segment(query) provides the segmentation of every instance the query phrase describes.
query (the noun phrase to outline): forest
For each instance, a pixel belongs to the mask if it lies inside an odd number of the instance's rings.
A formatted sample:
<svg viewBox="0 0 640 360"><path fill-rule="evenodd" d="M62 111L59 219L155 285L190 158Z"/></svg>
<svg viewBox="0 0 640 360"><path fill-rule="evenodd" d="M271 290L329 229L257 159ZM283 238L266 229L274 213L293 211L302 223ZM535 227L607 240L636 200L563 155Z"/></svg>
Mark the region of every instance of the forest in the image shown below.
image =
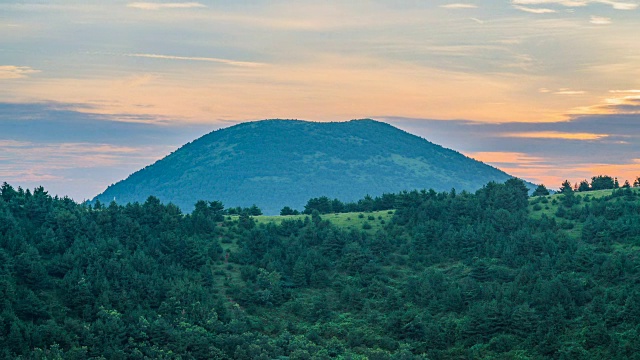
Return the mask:
<svg viewBox="0 0 640 360"><path fill-rule="evenodd" d="M221 201L227 205L249 207L255 204L266 214L275 215L286 205L299 209L311 198L323 196L354 202L368 194L375 195L424 188L426 183L437 191L449 190L454 186L458 191L478 189L490 181L502 182L512 177L505 172L382 122L366 119L343 122L318 122L273 119L238 124L211 132L181 147L162 159L132 174L124 180L111 185L93 199L108 203L115 199L117 203L144 202L148 196L154 196L166 203L172 202L184 211L191 212L197 200Z"/></svg>
<svg viewBox="0 0 640 360"><path fill-rule="evenodd" d="M259 208L225 209L220 201L198 201L189 214L152 196L142 203L79 204L69 199L50 196L43 187L28 191L5 183L0 188L0 353L2 359L537 359L640 359L640 189L628 186L605 190L576 191L572 185L553 195L529 196L529 190L523 181L512 178L503 183L490 182L476 192L407 191L349 203L318 198L311 200L305 214L266 224L257 221ZM346 230L322 218L340 204L352 206L354 214L383 209L393 213L391 219L374 230ZM313 206L331 204L326 212Z"/></svg>

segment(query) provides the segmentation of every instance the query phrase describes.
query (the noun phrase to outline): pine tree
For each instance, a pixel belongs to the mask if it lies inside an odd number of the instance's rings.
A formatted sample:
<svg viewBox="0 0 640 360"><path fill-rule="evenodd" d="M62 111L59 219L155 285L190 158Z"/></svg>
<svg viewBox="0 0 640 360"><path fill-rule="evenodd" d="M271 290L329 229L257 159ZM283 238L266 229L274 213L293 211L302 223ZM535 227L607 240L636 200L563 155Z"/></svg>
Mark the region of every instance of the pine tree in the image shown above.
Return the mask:
<svg viewBox="0 0 640 360"><path fill-rule="evenodd" d="M581 192L590 191L591 189L588 181L586 179L581 181L578 187L578 191Z"/></svg>
<svg viewBox="0 0 640 360"><path fill-rule="evenodd" d="M562 194L573 193L573 189L571 183L567 180L565 180L561 185L560 191Z"/></svg>
<svg viewBox="0 0 640 360"><path fill-rule="evenodd" d="M550 194L548 189L546 188L544 184L540 184L535 190L532 195L535 196L546 196Z"/></svg>
<svg viewBox="0 0 640 360"><path fill-rule="evenodd" d="M298 259L295 264L293 270L292 276L294 285L297 287L304 287L308 285L307 278L306 267L305 263L302 259Z"/></svg>

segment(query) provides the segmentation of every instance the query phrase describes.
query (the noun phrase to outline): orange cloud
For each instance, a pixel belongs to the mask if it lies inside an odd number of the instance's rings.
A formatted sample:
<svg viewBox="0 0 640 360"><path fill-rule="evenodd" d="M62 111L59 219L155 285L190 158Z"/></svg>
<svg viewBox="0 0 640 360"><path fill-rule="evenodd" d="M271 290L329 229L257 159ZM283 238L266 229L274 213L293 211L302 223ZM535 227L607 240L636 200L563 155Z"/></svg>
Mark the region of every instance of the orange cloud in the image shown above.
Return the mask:
<svg viewBox="0 0 640 360"><path fill-rule="evenodd" d="M531 156L524 153L514 152L476 152L472 153L466 153L466 155L480 161L490 163L511 163L530 164L534 164L543 161L543 159L539 157Z"/></svg>
<svg viewBox="0 0 640 360"><path fill-rule="evenodd" d="M175 9L205 8L206 5L196 2L172 3L163 3L141 2L135 2L127 4L127 7L145 10Z"/></svg>
<svg viewBox="0 0 640 360"><path fill-rule="evenodd" d="M583 133L571 133L552 131L540 131L538 132L507 133L500 135L503 137L529 138L532 139L554 139L577 140L596 140L608 137L609 135L605 134Z"/></svg>

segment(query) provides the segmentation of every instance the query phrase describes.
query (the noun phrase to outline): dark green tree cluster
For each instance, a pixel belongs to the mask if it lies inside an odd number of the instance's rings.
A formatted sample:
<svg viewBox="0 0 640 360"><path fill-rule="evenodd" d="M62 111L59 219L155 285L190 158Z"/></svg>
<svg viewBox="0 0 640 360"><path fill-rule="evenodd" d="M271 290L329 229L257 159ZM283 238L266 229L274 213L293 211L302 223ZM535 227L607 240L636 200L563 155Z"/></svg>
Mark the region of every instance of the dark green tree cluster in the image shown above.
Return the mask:
<svg viewBox="0 0 640 360"><path fill-rule="evenodd" d="M244 208L240 207L230 208L226 210L225 214L232 215L241 215L254 216L258 216L263 214L261 209L257 206L255 204L250 207L246 207Z"/></svg>
<svg viewBox="0 0 640 360"><path fill-rule="evenodd" d="M529 213L530 201L528 191L523 181L512 179L502 183L489 183L475 193L461 192L412 191L394 194L395 215L379 232L346 230L329 223L316 208L310 216L284 220L280 223L255 223L247 213L231 221L224 217L225 210L219 202L198 202L192 214L184 214L175 206L151 197L141 204L81 206L68 199L51 198L42 187L28 192L5 184L0 190L0 358L73 359L333 359L630 359L637 358L640 341L640 260L634 250L640 242L640 193L627 187L601 199L576 196L571 206L560 206L561 214L534 216Z"/></svg>
<svg viewBox="0 0 640 360"><path fill-rule="evenodd" d="M548 190L544 184L541 184L537 186L532 195L533 196L546 196L550 194L549 190Z"/></svg>
<svg viewBox="0 0 640 360"><path fill-rule="evenodd" d="M399 197L406 192L398 194L386 193L380 196L372 197L368 195L356 202L349 202L345 203L336 198L332 200L325 196L310 199L304 207L303 214L312 214L314 210L319 212L320 214L339 213L364 212L380 211L385 210L390 210L395 208Z"/></svg>
<svg viewBox="0 0 640 360"><path fill-rule="evenodd" d="M297 210L295 210L288 206L286 206L281 209L280 214L281 216L298 215L301 213Z"/></svg>
<svg viewBox="0 0 640 360"><path fill-rule="evenodd" d="M16 189L5 183L0 190L0 302L2 310L0 318L0 358L76 359L103 358L109 359L176 358L181 354L189 358L229 358L224 353L234 353L236 345L225 337L242 337L248 320L226 307L227 300L214 285L212 267L223 259L223 251L217 240L222 234L216 225L221 219L222 204L199 202L192 214L185 215L174 205L164 205L151 196L144 204L133 203L126 206L96 204L92 207L77 204L67 198L52 198L40 187L33 191Z"/></svg>

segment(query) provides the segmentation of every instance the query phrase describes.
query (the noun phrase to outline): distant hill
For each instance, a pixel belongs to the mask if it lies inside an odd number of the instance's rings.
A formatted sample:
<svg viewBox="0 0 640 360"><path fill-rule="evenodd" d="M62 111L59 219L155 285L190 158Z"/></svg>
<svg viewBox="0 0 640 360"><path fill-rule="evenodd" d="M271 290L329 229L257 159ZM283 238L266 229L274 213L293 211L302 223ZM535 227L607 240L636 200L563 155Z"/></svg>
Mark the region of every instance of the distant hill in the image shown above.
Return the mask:
<svg viewBox="0 0 640 360"><path fill-rule="evenodd" d="M311 197L326 196L347 201L357 200L368 194L375 196L383 193L432 188L438 191L453 189L474 191L490 181L502 182L512 177L507 173L384 123L371 120L356 120L345 122L322 123L291 120L265 120L245 123L212 132L184 146L161 160L134 173L124 180L110 186L95 199L108 203L115 198L117 203L142 202L151 195L180 206L183 210L190 211L197 200L220 200L227 207L258 205L267 214L276 214L285 205L301 209Z"/></svg>

